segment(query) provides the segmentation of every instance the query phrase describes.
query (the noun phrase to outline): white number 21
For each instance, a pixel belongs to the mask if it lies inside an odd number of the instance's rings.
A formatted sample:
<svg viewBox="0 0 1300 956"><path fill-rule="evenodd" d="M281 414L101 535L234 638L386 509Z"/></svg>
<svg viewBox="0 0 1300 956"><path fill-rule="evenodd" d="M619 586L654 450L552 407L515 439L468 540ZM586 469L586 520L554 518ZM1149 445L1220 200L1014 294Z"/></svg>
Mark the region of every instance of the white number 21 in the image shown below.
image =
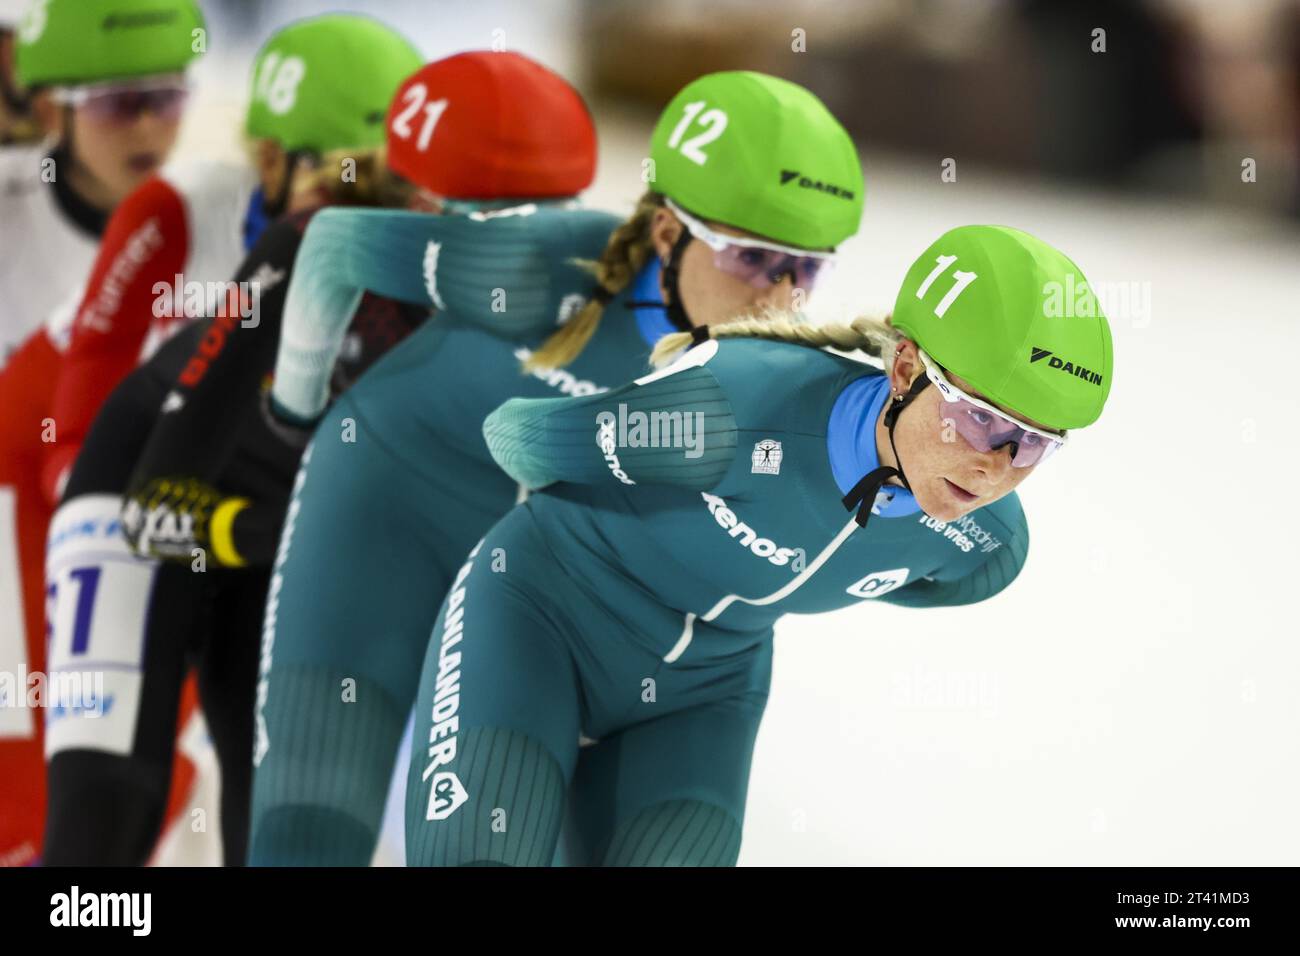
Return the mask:
<svg viewBox="0 0 1300 956"><path fill-rule="evenodd" d="M958 270L953 273L955 281L954 285L944 296L935 307L935 315L942 318L960 292L977 278L977 273ZM916 292L916 298L922 299L936 279L958 260L956 256L940 255L937 259L937 265L928 275Z"/></svg>
<svg viewBox="0 0 1300 956"><path fill-rule="evenodd" d="M409 104L392 121L392 130L403 139L409 139L413 132L410 125L411 119L423 108L425 116L416 145L417 149L422 152L428 148L434 128L449 102L446 98L425 104L428 93L427 87L420 82L411 86L401 97Z"/></svg>

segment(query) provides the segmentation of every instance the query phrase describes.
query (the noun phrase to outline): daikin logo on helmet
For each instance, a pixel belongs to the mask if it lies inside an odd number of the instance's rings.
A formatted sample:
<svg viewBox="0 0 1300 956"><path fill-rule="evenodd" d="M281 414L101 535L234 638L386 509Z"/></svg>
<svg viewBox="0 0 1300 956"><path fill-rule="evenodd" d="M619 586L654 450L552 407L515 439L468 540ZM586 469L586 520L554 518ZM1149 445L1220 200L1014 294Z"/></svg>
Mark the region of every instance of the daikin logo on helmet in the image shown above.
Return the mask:
<svg viewBox="0 0 1300 956"><path fill-rule="evenodd" d="M1035 363L1044 358L1049 358L1049 366L1082 379L1092 384L1100 386L1102 382L1102 375L1085 367L1063 359L1055 355L1049 350L1038 347L1031 346L1030 364Z"/></svg>
<svg viewBox="0 0 1300 956"><path fill-rule="evenodd" d="M851 201L857 197L853 191L828 183L812 179L796 170L784 170L780 170L780 181L783 186L794 180L800 188L811 189Z"/></svg>

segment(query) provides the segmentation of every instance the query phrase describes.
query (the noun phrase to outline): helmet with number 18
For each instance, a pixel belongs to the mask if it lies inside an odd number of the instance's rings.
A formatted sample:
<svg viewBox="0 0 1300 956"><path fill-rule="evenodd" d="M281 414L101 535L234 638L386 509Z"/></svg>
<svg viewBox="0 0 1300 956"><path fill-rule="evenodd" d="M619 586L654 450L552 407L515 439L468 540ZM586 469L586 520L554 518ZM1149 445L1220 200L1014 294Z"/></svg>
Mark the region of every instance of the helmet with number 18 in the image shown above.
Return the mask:
<svg viewBox="0 0 1300 956"><path fill-rule="evenodd" d="M274 139L287 151L308 150L319 154L338 148L366 148L384 143L384 120L389 102L398 85L424 62L418 51L397 31L369 17L347 14L331 14L299 21L275 33L258 52L252 70L252 94L244 127L251 138Z"/></svg>

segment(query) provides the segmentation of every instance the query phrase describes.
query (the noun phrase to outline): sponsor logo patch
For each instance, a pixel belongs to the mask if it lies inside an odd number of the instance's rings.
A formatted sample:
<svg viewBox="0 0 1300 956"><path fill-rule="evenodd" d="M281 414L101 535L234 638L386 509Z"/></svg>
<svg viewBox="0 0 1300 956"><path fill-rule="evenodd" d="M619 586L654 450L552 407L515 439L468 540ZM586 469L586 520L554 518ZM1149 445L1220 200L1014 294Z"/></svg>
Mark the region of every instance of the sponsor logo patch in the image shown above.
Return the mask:
<svg viewBox="0 0 1300 956"><path fill-rule="evenodd" d="M855 193L851 190L805 176L796 170L780 170L780 184L784 186L793 181L801 188L814 190L851 201L855 198Z"/></svg>
<svg viewBox="0 0 1300 956"><path fill-rule="evenodd" d="M781 442L770 439L764 439L755 444L751 457L752 469L752 474L768 474L775 475L779 474L783 454Z"/></svg>
<svg viewBox="0 0 1300 956"><path fill-rule="evenodd" d="M902 586L907 580L910 571L909 567L889 570L873 572L846 588L847 593L853 596L866 599L871 599L879 597Z"/></svg>
<svg viewBox="0 0 1300 956"><path fill-rule="evenodd" d="M433 820L442 820L448 817L467 800L467 792L456 774L450 771L435 773L431 779L431 795L426 819Z"/></svg>

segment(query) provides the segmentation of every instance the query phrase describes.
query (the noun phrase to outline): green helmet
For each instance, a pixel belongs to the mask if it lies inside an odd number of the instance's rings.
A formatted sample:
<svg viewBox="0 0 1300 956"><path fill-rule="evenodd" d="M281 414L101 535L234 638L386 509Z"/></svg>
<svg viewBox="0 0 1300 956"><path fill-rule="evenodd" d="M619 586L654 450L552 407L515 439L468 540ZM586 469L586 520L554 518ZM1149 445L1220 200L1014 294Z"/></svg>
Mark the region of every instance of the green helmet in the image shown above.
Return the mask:
<svg viewBox="0 0 1300 956"><path fill-rule="evenodd" d="M831 248L858 231L863 209L864 181L857 150L846 131L815 95L792 82L754 72L720 72L706 75L684 86L663 112L652 135L650 152L654 167L653 188L695 215L736 227L785 244L811 249Z"/></svg>
<svg viewBox="0 0 1300 956"><path fill-rule="evenodd" d="M32 0L17 29L16 70L19 83L28 88L44 85L76 85L182 71L206 44L203 16L194 0Z"/></svg>
<svg viewBox="0 0 1300 956"><path fill-rule="evenodd" d="M896 300L892 323L936 361L991 400L1058 431L1087 426L1099 418L1112 382L1112 340L1108 323L1085 276L1069 258L1035 237L1009 227L976 225L956 228L942 235L909 269Z"/></svg>
<svg viewBox="0 0 1300 956"><path fill-rule="evenodd" d="M385 121L389 103L402 80L421 66L424 59L402 35L375 20L364 16L333 14L298 21L275 34L260 50L253 65L251 98L245 126L249 136L277 140L285 150L307 149L318 152L344 148L364 148L382 145L385 140Z"/></svg>

